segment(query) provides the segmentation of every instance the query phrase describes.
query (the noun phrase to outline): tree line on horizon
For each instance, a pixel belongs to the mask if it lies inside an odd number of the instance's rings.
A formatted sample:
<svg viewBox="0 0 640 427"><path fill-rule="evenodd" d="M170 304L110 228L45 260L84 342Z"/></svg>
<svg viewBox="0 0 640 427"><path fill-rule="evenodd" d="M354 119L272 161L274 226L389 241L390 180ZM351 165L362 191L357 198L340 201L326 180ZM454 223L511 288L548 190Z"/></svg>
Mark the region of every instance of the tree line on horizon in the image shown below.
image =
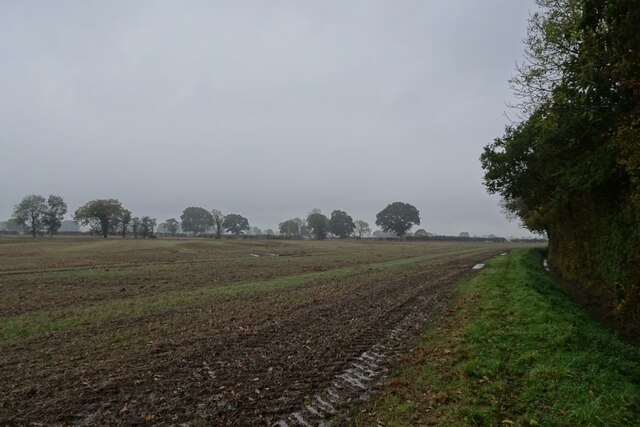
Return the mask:
<svg viewBox="0 0 640 427"><path fill-rule="evenodd" d="M116 199L96 199L88 202L78 208L73 215L73 221L80 225L89 227L90 232L106 238L111 235L118 235L124 238L128 234L132 234L134 238L154 238L158 221L150 216L136 217ZM322 240L332 235L339 238L356 237L361 238L371 232L369 224L362 220L355 220L343 210L334 210L329 218L318 209L313 209L304 220L298 217L283 221L278 227L279 234L286 236ZM191 206L184 209L179 220L172 217L161 224L162 229L175 236L181 230L194 236L213 230L214 237L220 239L223 232L238 236L251 230L248 219L237 213L224 214L218 209L208 210L202 207ZM13 208L12 220L26 228L33 237L46 234L52 236L58 233L68 208L62 197L53 195L47 199L39 195L29 195ZM418 209L413 205L402 202L395 202L388 205L377 214L376 223L383 231L401 237L415 225L420 225L420 217ZM419 230L415 233L427 236L427 231Z"/></svg>

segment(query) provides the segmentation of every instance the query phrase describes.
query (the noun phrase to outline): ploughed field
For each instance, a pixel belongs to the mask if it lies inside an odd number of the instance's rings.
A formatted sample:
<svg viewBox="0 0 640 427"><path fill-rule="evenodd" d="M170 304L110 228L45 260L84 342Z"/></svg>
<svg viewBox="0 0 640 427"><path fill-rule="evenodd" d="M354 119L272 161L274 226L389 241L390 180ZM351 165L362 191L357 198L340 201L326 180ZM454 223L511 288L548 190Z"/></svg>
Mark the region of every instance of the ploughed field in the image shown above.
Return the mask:
<svg viewBox="0 0 640 427"><path fill-rule="evenodd" d="M511 244L356 241L329 241L321 242L260 240L162 239L152 240L75 238L33 239L0 237L0 425L88 425L316 425L331 419L338 423L385 378L385 373L425 321L434 320L455 283L474 275L473 265L515 247Z"/></svg>

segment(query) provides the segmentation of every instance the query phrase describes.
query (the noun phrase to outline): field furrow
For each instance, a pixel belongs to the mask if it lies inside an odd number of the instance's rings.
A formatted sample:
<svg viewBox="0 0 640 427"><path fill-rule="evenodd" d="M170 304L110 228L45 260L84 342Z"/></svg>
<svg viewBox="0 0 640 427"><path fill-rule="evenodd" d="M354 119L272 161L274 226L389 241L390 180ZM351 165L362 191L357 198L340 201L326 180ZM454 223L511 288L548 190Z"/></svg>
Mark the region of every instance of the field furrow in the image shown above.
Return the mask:
<svg viewBox="0 0 640 427"><path fill-rule="evenodd" d="M75 278L50 270L2 277L17 279L1 287L29 290L28 278L45 281L46 287L33 282L30 291L34 299L49 298L48 304L33 303L30 310L12 311L11 304L2 303L0 383L7 385L1 392L0 421L12 424L109 425L253 425L318 423L339 416L355 402L375 389L396 356L406 349L419 325L437 316L455 284L475 273L470 267L509 248L493 244L455 245L388 243L383 245L354 242L340 261L331 254L317 258L317 270L307 271L306 256L289 269L281 268L281 256L250 261L271 278L242 280L228 279L212 283L205 280L162 287L160 291L116 298L92 299L106 290L80 286L88 302L71 305L68 291L54 292L57 283L62 287ZM226 274L244 275L242 260L216 266ZM191 265L205 278L212 264L204 262ZM128 281L144 280L135 266L129 272ZM323 251L331 253L329 241ZM111 289L108 278L103 285Z"/></svg>

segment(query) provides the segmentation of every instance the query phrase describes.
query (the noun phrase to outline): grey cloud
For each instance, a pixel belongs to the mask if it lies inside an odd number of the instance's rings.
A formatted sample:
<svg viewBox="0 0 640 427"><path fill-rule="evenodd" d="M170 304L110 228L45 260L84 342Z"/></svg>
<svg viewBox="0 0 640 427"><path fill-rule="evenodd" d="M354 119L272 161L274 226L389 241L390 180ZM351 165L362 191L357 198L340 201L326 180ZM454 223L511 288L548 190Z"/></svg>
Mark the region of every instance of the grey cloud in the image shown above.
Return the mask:
<svg viewBox="0 0 640 427"><path fill-rule="evenodd" d="M93 198L116 197L136 213L165 218L178 215L185 206L195 205L239 212L264 229L292 216L302 216L316 206L326 212L340 208L373 224L376 212L393 200L415 203L423 215L425 228L438 233L527 234L502 216L496 199L483 190L478 159L482 146L503 132L505 103L512 98L507 81L522 54L526 20L534 2L495 1L484 2L364 1L175 2L7 1L0 3L0 149L4 158L1 170L0 219L10 216L13 205L28 193L62 194L72 209Z"/></svg>

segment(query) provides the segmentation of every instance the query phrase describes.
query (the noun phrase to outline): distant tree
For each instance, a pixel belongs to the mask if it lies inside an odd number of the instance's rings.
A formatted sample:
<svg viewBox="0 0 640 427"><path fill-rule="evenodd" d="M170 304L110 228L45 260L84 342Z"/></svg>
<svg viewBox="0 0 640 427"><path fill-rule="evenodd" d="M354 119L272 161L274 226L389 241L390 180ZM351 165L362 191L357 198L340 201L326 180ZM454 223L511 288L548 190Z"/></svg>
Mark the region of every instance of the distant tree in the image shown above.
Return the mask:
<svg viewBox="0 0 640 427"><path fill-rule="evenodd" d="M137 238L141 228L141 221L139 217L135 217L133 218L132 219L132 231L134 235L134 238Z"/></svg>
<svg viewBox="0 0 640 427"><path fill-rule="evenodd" d="M459 235L459 237L465 238L469 238L470 236L468 232L461 232Z"/></svg>
<svg viewBox="0 0 640 427"><path fill-rule="evenodd" d="M66 232L77 232L81 231L79 226L75 221L71 220L63 220L61 224L61 227L59 231Z"/></svg>
<svg viewBox="0 0 640 427"><path fill-rule="evenodd" d="M325 240L329 231L329 219L324 215L317 209L315 209L307 216L307 226L311 235L312 234L317 240Z"/></svg>
<svg viewBox="0 0 640 427"><path fill-rule="evenodd" d="M250 228L248 220L244 217L238 214L229 214L225 216L222 226L226 231L238 236L244 231Z"/></svg>
<svg viewBox="0 0 640 427"><path fill-rule="evenodd" d="M47 210L46 200L43 196L37 195L31 195L24 197L20 203L14 207L12 220L13 218L18 224L23 225L29 230L33 237L43 230L44 226L44 216Z"/></svg>
<svg viewBox="0 0 640 427"><path fill-rule="evenodd" d="M268 228L269 229L264 230L264 234L268 236L270 236L274 235L274 231L272 229Z"/></svg>
<svg viewBox="0 0 640 427"><path fill-rule="evenodd" d="M122 210L118 216L117 221L117 230L121 235L122 238L125 238L126 234L129 229L130 224L132 220L132 215L130 211L126 209L122 209Z"/></svg>
<svg viewBox="0 0 640 427"><path fill-rule="evenodd" d="M418 229L414 234L414 236L419 237L424 237L428 236L428 234L426 230L424 229Z"/></svg>
<svg viewBox="0 0 640 427"><path fill-rule="evenodd" d="M393 231L397 236L401 237L414 225L419 225L420 223L419 211L411 204L400 202L395 202L390 204L377 214L376 219L376 225L380 226L384 232Z"/></svg>
<svg viewBox="0 0 640 427"><path fill-rule="evenodd" d="M252 228L251 226L249 233L252 235L259 236L263 233L261 229L255 226L253 226Z"/></svg>
<svg viewBox="0 0 640 427"><path fill-rule="evenodd" d="M21 232L25 230L25 229L24 225L19 224L16 220L12 218L4 222L4 230L10 232Z"/></svg>
<svg viewBox="0 0 640 427"><path fill-rule="evenodd" d="M221 232L223 228L222 224L223 224L225 217L220 210L214 209L212 211L213 222L215 230L215 238L220 240L221 236Z"/></svg>
<svg viewBox="0 0 640 427"><path fill-rule="evenodd" d="M348 215L345 211L339 210L334 210L331 215L329 226L329 231L340 238L346 238L350 236L354 231L355 227L356 227L351 216Z"/></svg>
<svg viewBox="0 0 640 427"><path fill-rule="evenodd" d="M354 222L356 233L358 234L358 238L362 238L363 236L367 236L371 231L371 230L368 223L363 220L357 220Z"/></svg>
<svg viewBox="0 0 640 427"><path fill-rule="evenodd" d="M300 226L300 236L303 238L311 239L312 237L311 231L309 227L308 227L306 223L305 223Z"/></svg>
<svg viewBox="0 0 640 427"><path fill-rule="evenodd" d="M296 236L300 234L300 227L298 223L293 219L288 220L283 222L279 224L279 233L283 235L290 236Z"/></svg>
<svg viewBox="0 0 640 427"><path fill-rule="evenodd" d="M298 236L302 236L303 234L304 228L306 227L305 222L304 220L298 217L294 217L296 218L290 219L297 225L298 229Z"/></svg>
<svg viewBox="0 0 640 427"><path fill-rule="evenodd" d="M47 207L43 217L43 224L46 228L47 232L51 237L58 232L62 224L62 220L67 212L67 205L62 198L62 197L54 195L49 195L47 202Z"/></svg>
<svg viewBox="0 0 640 427"><path fill-rule="evenodd" d="M99 232L105 239L109 233L115 231L124 209L120 201L113 199L101 199L88 202L76 210L74 214L74 220L82 225L89 225L93 232Z"/></svg>
<svg viewBox="0 0 640 427"><path fill-rule="evenodd" d="M187 232L193 232L194 238L199 233L203 233L208 229L214 225L214 218L210 212L201 207L189 207L184 210L182 216L181 214L182 229Z"/></svg>
<svg viewBox="0 0 640 427"><path fill-rule="evenodd" d="M180 224L179 223L175 218L170 218L165 221L165 227L168 232L174 237L177 232Z"/></svg>
<svg viewBox="0 0 640 427"><path fill-rule="evenodd" d="M154 232L156 225L156 219L148 216L144 216L140 222L140 231L142 235L142 238L149 238L154 237Z"/></svg>
<svg viewBox="0 0 640 427"><path fill-rule="evenodd" d="M394 234L379 230L375 230L372 234L374 238L391 238L395 236Z"/></svg>

